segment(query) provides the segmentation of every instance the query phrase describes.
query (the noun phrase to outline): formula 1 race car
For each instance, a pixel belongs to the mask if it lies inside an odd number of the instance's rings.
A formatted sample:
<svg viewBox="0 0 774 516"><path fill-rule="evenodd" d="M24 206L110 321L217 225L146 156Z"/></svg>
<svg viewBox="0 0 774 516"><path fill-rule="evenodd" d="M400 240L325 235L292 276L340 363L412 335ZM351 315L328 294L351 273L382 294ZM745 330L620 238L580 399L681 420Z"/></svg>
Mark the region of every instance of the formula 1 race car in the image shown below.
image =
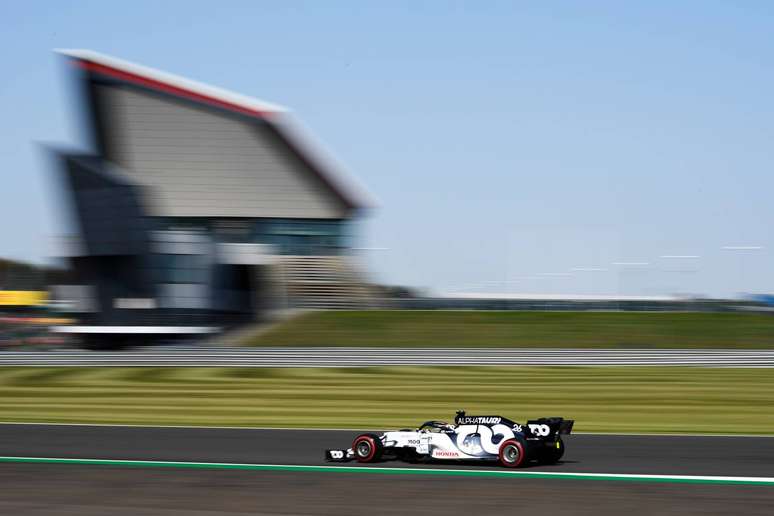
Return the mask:
<svg viewBox="0 0 774 516"><path fill-rule="evenodd" d="M574 421L556 417L531 420L522 425L500 416L467 416L464 411L457 411L454 425L439 421L428 421L415 430L407 429L386 432L380 435L369 433L359 435L353 440L352 448L345 450L325 450L326 461L343 462L354 460L365 463L391 458L412 462L428 461L432 459L473 460L496 460L505 467L515 468L534 460L542 464L558 463L564 452L564 444L561 436L570 434Z"/></svg>

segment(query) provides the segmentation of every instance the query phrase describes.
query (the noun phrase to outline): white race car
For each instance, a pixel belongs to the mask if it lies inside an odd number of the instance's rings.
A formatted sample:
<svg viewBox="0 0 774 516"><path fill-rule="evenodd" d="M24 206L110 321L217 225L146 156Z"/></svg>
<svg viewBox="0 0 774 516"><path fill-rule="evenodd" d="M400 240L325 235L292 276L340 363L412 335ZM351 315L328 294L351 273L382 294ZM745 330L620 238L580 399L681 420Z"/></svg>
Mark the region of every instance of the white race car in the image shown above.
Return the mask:
<svg viewBox="0 0 774 516"><path fill-rule="evenodd" d="M498 460L504 467L519 467L533 460L545 464L559 462L564 452L564 444L561 436L570 434L574 421L556 417L531 420L523 425L499 416L467 416L463 410L456 413L454 425L439 421L428 421L415 430L407 429L386 432L380 435L369 433L357 436L349 450L325 450L326 460L340 462L355 460L366 463L391 458L412 462L435 459L456 460Z"/></svg>

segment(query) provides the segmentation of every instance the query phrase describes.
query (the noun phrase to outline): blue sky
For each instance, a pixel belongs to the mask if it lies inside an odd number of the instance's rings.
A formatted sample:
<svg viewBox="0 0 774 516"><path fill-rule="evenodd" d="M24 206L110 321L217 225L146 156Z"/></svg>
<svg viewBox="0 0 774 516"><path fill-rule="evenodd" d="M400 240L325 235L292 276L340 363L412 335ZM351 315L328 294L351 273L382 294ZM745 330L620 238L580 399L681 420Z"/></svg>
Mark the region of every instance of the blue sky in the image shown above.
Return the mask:
<svg viewBox="0 0 774 516"><path fill-rule="evenodd" d="M291 107L301 122L375 194L382 206L362 224L360 244L362 258L379 281L434 289L534 293L638 294L695 293L715 295L774 291L773 175L771 169L774 147L774 5L767 2L468 2L307 2L11 2L0 5L0 46L5 70L0 82L0 127L2 256L42 261L51 251L50 237L67 229L54 175L40 144L83 145L70 85L54 47L88 48ZM763 246L755 251L723 250L728 246Z"/></svg>

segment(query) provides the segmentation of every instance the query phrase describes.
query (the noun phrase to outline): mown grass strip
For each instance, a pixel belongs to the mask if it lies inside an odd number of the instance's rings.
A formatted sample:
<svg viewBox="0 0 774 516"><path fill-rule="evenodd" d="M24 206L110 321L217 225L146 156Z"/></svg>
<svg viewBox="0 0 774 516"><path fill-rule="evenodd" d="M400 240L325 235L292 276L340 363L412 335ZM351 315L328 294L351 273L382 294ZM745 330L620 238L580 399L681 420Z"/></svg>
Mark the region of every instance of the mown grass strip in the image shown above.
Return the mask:
<svg viewBox="0 0 774 516"><path fill-rule="evenodd" d="M477 413L501 414L520 421L535 417L558 415L576 420L575 430L583 432L752 434L774 434L774 369L709 369L685 367L401 367L324 369L273 369L271 374L239 368L82 368L74 372L69 368L24 368L0 367L0 421L25 422L98 423L153 425L326 428L384 428L412 426L428 419L450 419L458 408ZM56 374L62 369L69 374Z"/></svg>

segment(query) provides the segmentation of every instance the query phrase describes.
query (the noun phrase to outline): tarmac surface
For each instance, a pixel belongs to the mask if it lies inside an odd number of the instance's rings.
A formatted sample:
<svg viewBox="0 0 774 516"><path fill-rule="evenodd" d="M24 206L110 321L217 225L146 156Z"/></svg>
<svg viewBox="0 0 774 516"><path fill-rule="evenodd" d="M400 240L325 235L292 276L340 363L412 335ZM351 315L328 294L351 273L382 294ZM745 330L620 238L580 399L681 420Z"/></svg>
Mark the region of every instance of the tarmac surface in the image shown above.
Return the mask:
<svg viewBox="0 0 774 516"><path fill-rule="evenodd" d="M430 516L509 514L546 515L676 516L681 515L770 515L774 500L774 489L756 486L718 486L682 484L644 484L628 482L608 482L381 476L373 475L237 471L183 470L1 464L0 469L0 514L19 516L38 515L79 516L202 516L255 514L264 515L323 515L350 516L376 515L399 516L410 514Z"/></svg>
<svg viewBox="0 0 774 516"><path fill-rule="evenodd" d="M0 463L0 485L4 486L0 504L1 514L160 514L164 515L265 514L439 514L523 512L547 514L770 514L774 503L774 487L767 485L718 485L651 483L588 480L457 477L316 472L256 471ZM2 424L0 428L0 456L120 459L303 465L323 465L324 448L347 448L358 431L328 430L298 430ZM697 475L774 476L774 438L758 437L597 435L577 434L566 437L567 450L564 460L556 466L525 468L532 471ZM496 469L494 464L461 465L450 462L414 465L386 461L374 467ZM347 463L357 469L375 466Z"/></svg>
<svg viewBox="0 0 774 516"><path fill-rule="evenodd" d="M307 465L331 465L324 461L324 449L348 448L359 431L337 430L301 430L107 426L1 424L0 429L0 456L45 457L241 463ZM774 437L659 436L647 435L605 435L577 434L565 437L566 452L562 462L556 465L528 467L532 471L688 475L716 475L774 477ZM498 466L490 463L461 464L445 461L429 464L409 464L393 461L386 461L376 465L416 468L450 468L475 469ZM371 467L351 461L350 466Z"/></svg>

